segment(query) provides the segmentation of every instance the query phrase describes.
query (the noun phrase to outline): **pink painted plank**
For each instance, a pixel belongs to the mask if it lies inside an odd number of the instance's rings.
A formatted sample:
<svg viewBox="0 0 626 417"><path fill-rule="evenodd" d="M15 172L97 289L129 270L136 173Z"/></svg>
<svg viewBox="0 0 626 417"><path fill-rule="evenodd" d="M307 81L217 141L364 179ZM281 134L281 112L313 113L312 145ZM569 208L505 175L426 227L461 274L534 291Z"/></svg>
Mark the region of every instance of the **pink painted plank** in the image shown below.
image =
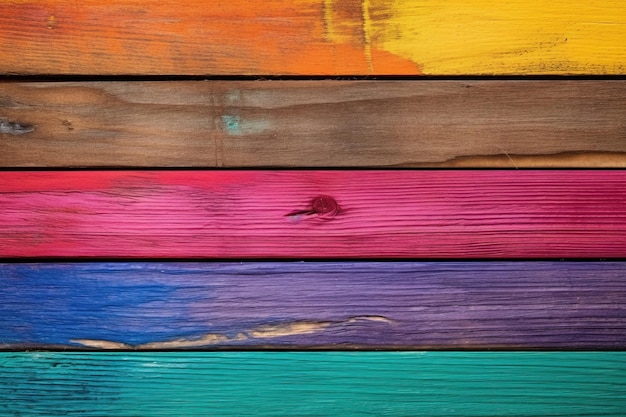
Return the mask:
<svg viewBox="0 0 626 417"><path fill-rule="evenodd" d="M626 171L309 171L8 171L0 172L0 253L2 257L209 257L236 258L273 257L421 257L428 258L529 257L626 257Z"/></svg>

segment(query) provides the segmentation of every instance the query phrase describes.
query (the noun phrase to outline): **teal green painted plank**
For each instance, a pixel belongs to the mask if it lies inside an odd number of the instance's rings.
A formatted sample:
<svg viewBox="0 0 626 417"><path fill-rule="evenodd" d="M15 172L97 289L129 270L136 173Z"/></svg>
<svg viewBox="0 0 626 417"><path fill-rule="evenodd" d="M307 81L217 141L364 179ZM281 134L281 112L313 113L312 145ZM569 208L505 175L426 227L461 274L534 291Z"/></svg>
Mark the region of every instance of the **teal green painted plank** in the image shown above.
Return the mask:
<svg viewBox="0 0 626 417"><path fill-rule="evenodd" d="M626 352L176 352L130 353L2 352L0 356L0 415L159 416L418 416L623 416L626 409Z"/></svg>

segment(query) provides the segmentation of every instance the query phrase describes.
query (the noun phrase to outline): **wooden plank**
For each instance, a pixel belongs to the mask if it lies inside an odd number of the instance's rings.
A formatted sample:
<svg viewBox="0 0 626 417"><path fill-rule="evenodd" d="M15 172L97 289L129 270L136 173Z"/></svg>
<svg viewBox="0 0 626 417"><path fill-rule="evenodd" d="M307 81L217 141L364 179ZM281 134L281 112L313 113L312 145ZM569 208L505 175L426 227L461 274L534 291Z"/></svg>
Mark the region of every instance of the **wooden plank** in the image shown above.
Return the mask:
<svg viewBox="0 0 626 417"><path fill-rule="evenodd" d="M217 415L222 416L323 416L327 415L358 416L384 415L389 416L425 415L432 416L622 416L626 405L626 352L286 352L174 353L77 353L43 352L9 353L0 353L0 409L5 415L158 416L186 415L193 416Z"/></svg>
<svg viewBox="0 0 626 417"><path fill-rule="evenodd" d="M425 258L618 257L626 256L626 171L497 171L301 171L5 171L0 173L0 253L2 257L200 257L220 258L291 257L421 257Z"/></svg>
<svg viewBox="0 0 626 417"><path fill-rule="evenodd" d="M625 70L626 13L621 0L517 0L496 3L488 0L283 0L256 3L243 0L216 0L209 5L200 0L155 2L144 0L84 0L79 7L57 0L6 0L0 3L0 72L26 74L344 74L429 74L439 75L496 74L623 74Z"/></svg>
<svg viewBox="0 0 626 417"><path fill-rule="evenodd" d="M0 140L0 165L7 167L130 166L265 167L460 167L626 167L626 81L436 81L425 82L380 81L232 82L215 81L167 82L0 83Z"/></svg>
<svg viewBox="0 0 626 417"><path fill-rule="evenodd" d="M253 348L258 349L478 349L524 349L549 348L626 349L626 262L503 262L281 263L117 263L44 264L0 264L0 349L88 348L125 349Z"/></svg>

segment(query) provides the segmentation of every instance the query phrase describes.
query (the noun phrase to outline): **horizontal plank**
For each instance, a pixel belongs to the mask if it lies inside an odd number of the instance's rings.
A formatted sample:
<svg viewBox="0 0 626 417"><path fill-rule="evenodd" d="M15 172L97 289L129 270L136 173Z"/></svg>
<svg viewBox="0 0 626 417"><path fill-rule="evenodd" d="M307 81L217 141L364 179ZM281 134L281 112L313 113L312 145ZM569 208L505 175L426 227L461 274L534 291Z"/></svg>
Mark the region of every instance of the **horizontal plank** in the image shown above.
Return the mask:
<svg viewBox="0 0 626 417"><path fill-rule="evenodd" d="M0 412L6 415L157 416L204 416L208 415L231 416L253 415L260 416L369 416L374 415L397 416L419 415L438 416L622 416L626 405L626 352L620 352L257 352L203 353L71 353L47 352L10 353L0 353Z"/></svg>
<svg viewBox="0 0 626 417"><path fill-rule="evenodd" d="M403 257L444 258L508 257L624 257L626 253L626 171L497 171L320 171L292 171L0 171L0 257L171 257L244 258L267 257Z"/></svg>
<svg viewBox="0 0 626 417"><path fill-rule="evenodd" d="M249 81L22 83L0 83L0 167L48 167L103 166L150 167L180 166L187 167L496 167L626 167L626 81L494 81L428 81Z"/></svg>
<svg viewBox="0 0 626 417"><path fill-rule="evenodd" d="M183 3L167 0L156 3L143 0L84 0L80 9L58 0L11 0L0 3L0 72L26 74L326 74L432 74L436 75L493 74L623 74L625 69L626 13L621 0L597 0L591 3L583 0L519 0L495 3L488 0L395 0L278 0L257 3L240 0L216 1L209 8L204 1L190 0Z"/></svg>
<svg viewBox="0 0 626 417"><path fill-rule="evenodd" d="M0 349L65 349L69 348L136 349L242 348L269 349L334 349L341 348L466 349L489 348L525 349L547 348L626 349L626 262L446 262L240 263L117 263L40 264L0 264Z"/></svg>

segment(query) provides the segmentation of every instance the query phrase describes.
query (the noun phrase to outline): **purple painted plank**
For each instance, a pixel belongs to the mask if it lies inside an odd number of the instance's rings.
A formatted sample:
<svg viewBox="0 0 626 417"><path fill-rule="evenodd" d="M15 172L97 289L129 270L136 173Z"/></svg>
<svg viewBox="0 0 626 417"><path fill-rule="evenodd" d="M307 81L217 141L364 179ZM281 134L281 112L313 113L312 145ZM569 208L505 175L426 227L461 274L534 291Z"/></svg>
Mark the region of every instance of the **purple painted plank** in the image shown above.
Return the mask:
<svg viewBox="0 0 626 417"><path fill-rule="evenodd" d="M578 348L611 349L626 347L626 262L357 262L177 263L133 263L22 264L0 264L0 347L4 349L68 347L162 349L251 347L258 348L527 348Z"/></svg>

